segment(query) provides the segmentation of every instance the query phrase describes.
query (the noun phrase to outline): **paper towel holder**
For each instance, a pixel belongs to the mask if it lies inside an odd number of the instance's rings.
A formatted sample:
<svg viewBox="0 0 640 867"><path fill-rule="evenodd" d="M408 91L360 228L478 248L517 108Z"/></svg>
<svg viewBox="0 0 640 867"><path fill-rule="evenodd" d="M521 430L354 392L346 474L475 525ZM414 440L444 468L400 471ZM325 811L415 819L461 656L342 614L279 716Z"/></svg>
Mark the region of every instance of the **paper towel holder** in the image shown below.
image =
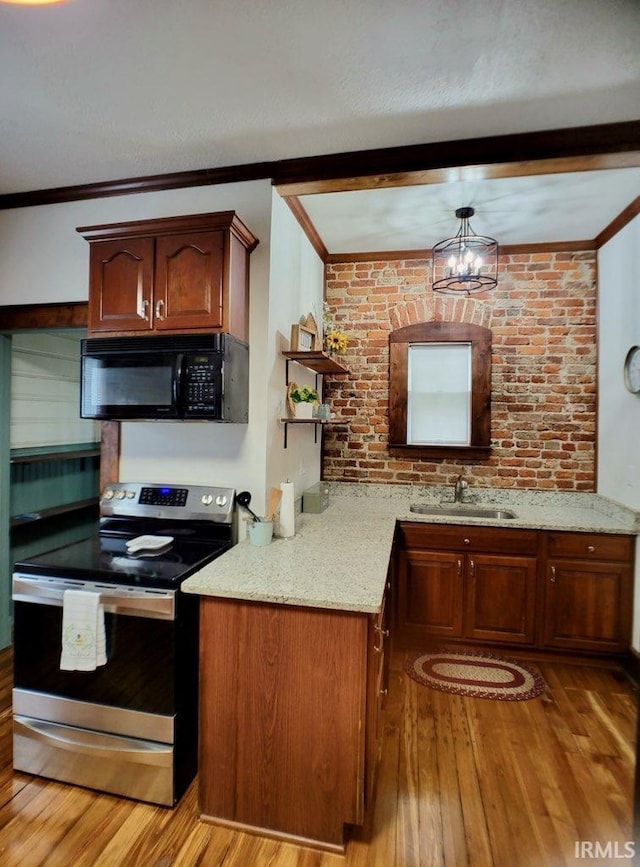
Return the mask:
<svg viewBox="0 0 640 867"><path fill-rule="evenodd" d="M285 539L292 538L296 535L295 522L295 488L293 483L288 479L280 484L282 495L280 506L279 527L279 533L280 537Z"/></svg>

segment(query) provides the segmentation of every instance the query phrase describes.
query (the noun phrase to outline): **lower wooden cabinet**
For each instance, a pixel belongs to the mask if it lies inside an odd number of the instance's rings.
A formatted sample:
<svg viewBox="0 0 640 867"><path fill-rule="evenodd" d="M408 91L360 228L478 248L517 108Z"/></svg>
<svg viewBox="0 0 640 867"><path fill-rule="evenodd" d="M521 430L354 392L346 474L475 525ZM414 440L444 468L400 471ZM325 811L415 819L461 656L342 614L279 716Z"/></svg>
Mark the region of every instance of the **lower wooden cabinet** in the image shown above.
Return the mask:
<svg viewBox="0 0 640 867"><path fill-rule="evenodd" d="M545 647L581 651L620 653L629 649L631 634L633 582L633 541L631 537L603 534L548 533L544 591L544 623L543 642Z"/></svg>
<svg viewBox="0 0 640 867"><path fill-rule="evenodd" d="M416 644L423 640L437 638L465 639L515 644L532 644L534 639L537 559L537 540L535 532L495 528L401 524L401 533L404 543L398 556L398 636L403 644ZM443 545L453 550L440 550Z"/></svg>
<svg viewBox="0 0 640 867"><path fill-rule="evenodd" d="M505 528L407 523L400 524L397 585L396 640L401 647L416 647L448 639L481 644L500 644L539 650L559 650L621 656L630 648L635 537L626 535L541 531Z"/></svg>
<svg viewBox="0 0 640 867"><path fill-rule="evenodd" d="M534 642L537 561L535 557L492 554L467 555L466 562L466 592L463 634L465 638L494 642L529 645Z"/></svg>
<svg viewBox="0 0 640 867"><path fill-rule="evenodd" d="M204 597L200 606L200 709L199 796L201 817L206 820L341 851L345 841L345 824L362 824L372 795L382 733L381 704L386 688L387 652L387 609L384 604L379 615Z"/></svg>

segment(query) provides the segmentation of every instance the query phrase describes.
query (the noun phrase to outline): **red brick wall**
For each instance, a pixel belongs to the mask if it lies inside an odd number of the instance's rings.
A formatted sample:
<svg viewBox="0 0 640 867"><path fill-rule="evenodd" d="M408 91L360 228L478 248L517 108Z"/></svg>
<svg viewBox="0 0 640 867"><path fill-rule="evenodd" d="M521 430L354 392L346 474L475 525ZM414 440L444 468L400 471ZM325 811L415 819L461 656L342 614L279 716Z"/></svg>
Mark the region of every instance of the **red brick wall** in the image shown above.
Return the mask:
<svg viewBox="0 0 640 867"><path fill-rule="evenodd" d="M429 260L405 260L332 263L326 267L326 297L336 325L348 335L349 345L344 361L351 373L343 377L325 377L325 398L336 415L349 421L346 427L325 427L323 458L323 479L345 481L432 484L450 484L462 469L467 479L482 486L585 491L595 491L596 391L596 253L586 252L526 253L501 256L499 283L495 290L470 298L453 298L432 293ZM416 460L388 455L388 332L406 324L437 320L472 322L492 329L492 447L490 460Z"/></svg>

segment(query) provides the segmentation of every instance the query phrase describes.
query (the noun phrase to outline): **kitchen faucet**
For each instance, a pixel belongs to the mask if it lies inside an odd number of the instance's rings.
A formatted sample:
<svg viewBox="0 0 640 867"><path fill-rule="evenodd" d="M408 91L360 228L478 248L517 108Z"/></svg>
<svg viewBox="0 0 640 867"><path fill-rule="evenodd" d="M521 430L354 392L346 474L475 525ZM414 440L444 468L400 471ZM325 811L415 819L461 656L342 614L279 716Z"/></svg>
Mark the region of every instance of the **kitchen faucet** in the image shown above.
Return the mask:
<svg viewBox="0 0 640 867"><path fill-rule="evenodd" d="M457 503L462 502L463 498L464 492L468 487L468 483L464 480L463 481L462 475L459 475L455 483L454 490L454 502Z"/></svg>

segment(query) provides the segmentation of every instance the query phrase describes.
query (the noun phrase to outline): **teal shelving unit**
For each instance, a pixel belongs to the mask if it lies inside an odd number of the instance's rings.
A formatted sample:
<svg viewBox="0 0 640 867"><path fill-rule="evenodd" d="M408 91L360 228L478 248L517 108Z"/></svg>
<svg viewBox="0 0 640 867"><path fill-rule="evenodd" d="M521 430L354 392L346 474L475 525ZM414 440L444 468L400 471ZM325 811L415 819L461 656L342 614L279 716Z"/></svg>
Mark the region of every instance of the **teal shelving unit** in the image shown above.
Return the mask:
<svg viewBox="0 0 640 867"><path fill-rule="evenodd" d="M18 560L90 535L96 527L98 515L100 446L96 443L11 450L10 459L10 542L12 566Z"/></svg>

